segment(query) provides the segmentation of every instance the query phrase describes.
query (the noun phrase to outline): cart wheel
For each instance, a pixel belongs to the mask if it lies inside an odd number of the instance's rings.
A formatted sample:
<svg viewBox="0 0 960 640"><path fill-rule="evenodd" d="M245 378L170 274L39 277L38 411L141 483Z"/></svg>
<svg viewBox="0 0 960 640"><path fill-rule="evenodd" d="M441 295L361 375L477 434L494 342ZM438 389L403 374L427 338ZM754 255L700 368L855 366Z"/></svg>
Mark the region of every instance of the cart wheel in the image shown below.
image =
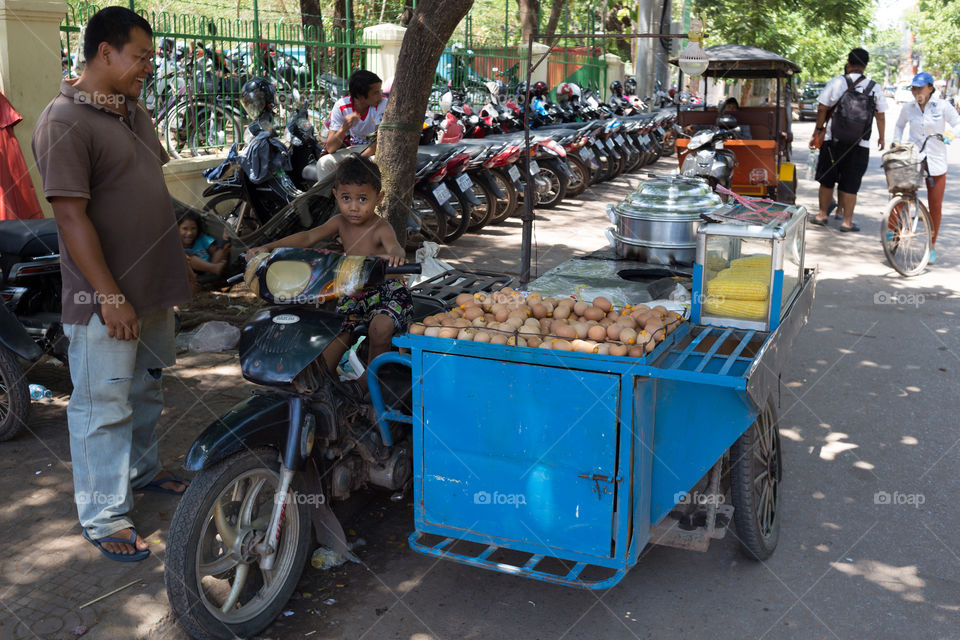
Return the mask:
<svg viewBox="0 0 960 640"><path fill-rule="evenodd" d="M760 561L769 557L776 548L780 530L780 511L782 464L780 440L777 417L772 403L768 402L754 423L732 446L730 452L731 490L736 528L742 552L749 558Z"/></svg>

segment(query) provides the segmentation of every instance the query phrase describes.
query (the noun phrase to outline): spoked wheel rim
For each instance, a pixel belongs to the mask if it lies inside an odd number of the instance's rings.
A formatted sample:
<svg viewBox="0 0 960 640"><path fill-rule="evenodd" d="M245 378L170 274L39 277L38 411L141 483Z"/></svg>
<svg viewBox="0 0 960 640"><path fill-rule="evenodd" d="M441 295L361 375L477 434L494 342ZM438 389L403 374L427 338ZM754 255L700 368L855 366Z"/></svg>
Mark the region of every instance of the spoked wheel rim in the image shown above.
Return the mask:
<svg viewBox="0 0 960 640"><path fill-rule="evenodd" d="M475 184L470 190L479 203L478 205L471 205L470 216L470 227L478 227L483 225L487 217L488 210L487 196L485 190L479 187Z"/></svg>
<svg viewBox="0 0 960 640"><path fill-rule="evenodd" d="M279 475L267 469L258 468L239 475L218 495L204 518L195 559L197 592L207 611L223 623L234 625L251 620L274 604L275 597L284 587L290 574L301 569L296 566L297 544L300 528L307 525L300 521L300 510L296 508L285 509L277 557L272 570L264 571L259 567L260 554L257 547L263 540L271 516L274 494L279 482Z"/></svg>
<svg viewBox="0 0 960 640"><path fill-rule="evenodd" d="M505 211L510 202L510 199L508 193L507 179L497 173L493 173L493 177L500 192L506 194L501 198L497 198L496 203L496 209L493 217L500 217Z"/></svg>
<svg viewBox="0 0 960 640"><path fill-rule="evenodd" d="M5 422L10 412L11 397L7 387L7 383L0 378L0 423Z"/></svg>
<svg viewBox="0 0 960 640"><path fill-rule="evenodd" d="M915 201L904 198L891 206L889 215L886 219L887 223L881 227L881 239L888 263L903 276L912 276L921 273L928 264L930 252L931 231L927 216L915 206Z"/></svg>
<svg viewBox="0 0 960 640"><path fill-rule="evenodd" d="M560 180L558 175L550 169L546 168L541 168L541 172L544 178L549 182L548 190L539 196L539 203L542 205L548 205L552 203L558 198L560 191Z"/></svg>
<svg viewBox="0 0 960 640"><path fill-rule="evenodd" d="M222 219L225 225L232 229L235 235L242 240L248 238L260 228L260 224L246 199L239 197L226 197L212 200L205 205L205 209Z"/></svg>
<svg viewBox="0 0 960 640"><path fill-rule="evenodd" d="M754 427L756 434L753 447L751 463L754 469L753 489L755 500L755 515L762 535L769 539L774 533L780 501L781 479L781 464L779 440L777 436L777 427L772 408L768 405L758 417Z"/></svg>
<svg viewBox="0 0 960 640"><path fill-rule="evenodd" d="M422 241L442 242L441 233L441 225L438 214L427 200L423 197L415 194L413 198L411 216L414 222L419 228L410 234L412 239Z"/></svg>

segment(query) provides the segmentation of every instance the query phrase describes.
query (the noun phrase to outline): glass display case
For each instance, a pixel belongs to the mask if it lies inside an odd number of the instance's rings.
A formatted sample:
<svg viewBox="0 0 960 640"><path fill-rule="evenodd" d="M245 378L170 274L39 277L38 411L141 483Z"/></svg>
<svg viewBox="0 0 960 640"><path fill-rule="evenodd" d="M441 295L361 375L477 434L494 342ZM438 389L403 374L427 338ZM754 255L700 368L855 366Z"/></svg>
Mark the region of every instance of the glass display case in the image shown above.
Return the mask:
<svg viewBox="0 0 960 640"><path fill-rule="evenodd" d="M775 330L801 288L804 263L804 250L806 210L802 207L777 203L758 205L752 202L750 207L742 204L733 205L724 214L711 217L715 221L701 225L698 231L696 261L694 272L691 319L698 324L770 331Z"/></svg>

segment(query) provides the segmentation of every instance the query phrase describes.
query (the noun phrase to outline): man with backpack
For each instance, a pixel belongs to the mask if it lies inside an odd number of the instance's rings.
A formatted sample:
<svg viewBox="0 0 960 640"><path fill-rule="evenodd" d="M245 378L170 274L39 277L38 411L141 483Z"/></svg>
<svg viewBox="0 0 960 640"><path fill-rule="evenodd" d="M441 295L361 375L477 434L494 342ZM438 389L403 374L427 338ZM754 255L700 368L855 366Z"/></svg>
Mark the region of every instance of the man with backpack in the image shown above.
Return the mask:
<svg viewBox="0 0 960 640"><path fill-rule="evenodd" d="M853 221L853 214L859 188L869 160L871 127L875 117L879 134L878 149L884 149L884 113L888 107L881 86L863 75L869 59L868 51L856 47L849 53L844 75L833 77L820 93L816 128L808 146L821 149L815 177L819 183L819 214L810 220L813 225L824 226L828 223L828 211L833 199L833 188L838 188L839 208L844 218L839 228L841 232L855 232L861 229Z"/></svg>

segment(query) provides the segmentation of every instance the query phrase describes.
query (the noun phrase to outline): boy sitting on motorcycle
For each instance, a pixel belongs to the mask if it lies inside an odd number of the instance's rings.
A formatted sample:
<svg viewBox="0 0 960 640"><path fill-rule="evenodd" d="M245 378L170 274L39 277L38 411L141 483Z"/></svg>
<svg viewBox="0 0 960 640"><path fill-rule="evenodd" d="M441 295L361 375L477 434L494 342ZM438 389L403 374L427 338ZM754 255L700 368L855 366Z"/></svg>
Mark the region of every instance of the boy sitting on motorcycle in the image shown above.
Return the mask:
<svg viewBox="0 0 960 640"><path fill-rule="evenodd" d="M403 265L406 256L390 224L374 212L383 199L380 170L371 160L352 155L338 165L333 194L339 213L324 223L310 230L297 233L268 244L250 249L245 253L248 261L257 253L280 248L309 248L326 239L338 237L346 255L380 257L393 266ZM352 344L353 331L359 322L368 324L369 361L390 349L392 337L395 331L405 331L411 320L412 298L401 279L389 279L381 285L366 289L354 296L342 297L337 304L337 311L348 316L342 331L323 352L324 361L330 372L335 374L338 363ZM358 382L365 385L365 374Z"/></svg>

